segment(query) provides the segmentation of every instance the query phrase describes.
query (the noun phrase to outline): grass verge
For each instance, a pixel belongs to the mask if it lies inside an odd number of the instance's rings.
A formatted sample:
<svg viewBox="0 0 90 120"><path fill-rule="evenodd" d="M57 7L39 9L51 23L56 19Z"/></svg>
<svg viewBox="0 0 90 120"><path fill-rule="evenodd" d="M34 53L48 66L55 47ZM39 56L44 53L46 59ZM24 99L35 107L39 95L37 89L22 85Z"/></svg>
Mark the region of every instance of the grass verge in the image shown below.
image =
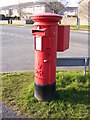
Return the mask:
<svg viewBox="0 0 90 120"><path fill-rule="evenodd" d="M80 25L79 28L80 29L78 29L77 25L70 25L70 29L73 30L78 30L86 31L90 31L90 26L86 25Z"/></svg>
<svg viewBox="0 0 90 120"><path fill-rule="evenodd" d="M31 27L35 26L32 24L0 24L0 26L22 26Z"/></svg>
<svg viewBox="0 0 90 120"><path fill-rule="evenodd" d="M89 113L88 115L89 110L88 95L90 90L89 87L89 83L88 83L90 79L90 71L87 71L87 72L86 76L83 76L83 71L57 71L56 74L56 98L53 100L49 102L43 102L37 101L34 97L34 73L32 72L24 72L8 73L4 73L1 75L2 81L2 99L8 106L12 106L14 110L15 110L19 111L19 115L20 114L24 117L31 118L29 117L38 118L89 118Z"/></svg>
<svg viewBox="0 0 90 120"><path fill-rule="evenodd" d="M25 26L22 24L0 24L2 26Z"/></svg>

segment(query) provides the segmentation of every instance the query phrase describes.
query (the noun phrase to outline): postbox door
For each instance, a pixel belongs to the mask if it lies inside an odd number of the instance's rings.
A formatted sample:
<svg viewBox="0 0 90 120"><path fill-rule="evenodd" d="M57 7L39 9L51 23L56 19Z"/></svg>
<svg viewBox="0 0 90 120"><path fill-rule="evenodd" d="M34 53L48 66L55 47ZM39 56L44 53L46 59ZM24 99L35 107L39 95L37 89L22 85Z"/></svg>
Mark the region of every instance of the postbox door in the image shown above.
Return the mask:
<svg viewBox="0 0 90 120"><path fill-rule="evenodd" d="M58 26L58 33L57 46L57 52L62 52L68 49L69 47L69 38L70 30L70 26Z"/></svg>
<svg viewBox="0 0 90 120"><path fill-rule="evenodd" d="M50 57L50 41L48 37L46 36L36 36L34 40L35 42L34 41L35 46L34 44L35 48L35 79L36 83L43 84L49 84L49 71Z"/></svg>

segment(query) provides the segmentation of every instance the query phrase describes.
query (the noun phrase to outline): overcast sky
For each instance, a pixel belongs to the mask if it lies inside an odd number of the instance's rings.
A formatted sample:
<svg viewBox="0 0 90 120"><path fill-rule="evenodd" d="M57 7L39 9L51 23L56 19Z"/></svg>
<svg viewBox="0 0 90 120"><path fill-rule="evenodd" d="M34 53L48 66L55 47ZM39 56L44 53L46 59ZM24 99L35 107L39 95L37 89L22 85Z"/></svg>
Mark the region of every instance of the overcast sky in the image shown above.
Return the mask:
<svg viewBox="0 0 90 120"><path fill-rule="evenodd" d="M0 7L11 5L18 4L19 2L20 1L22 3L29 2L33 2L37 0L1 0L0 1ZM74 7L78 6L77 1L80 1L78 0L67 0L68 2L68 6L70 6ZM64 0L62 0L62 1L63 1Z"/></svg>

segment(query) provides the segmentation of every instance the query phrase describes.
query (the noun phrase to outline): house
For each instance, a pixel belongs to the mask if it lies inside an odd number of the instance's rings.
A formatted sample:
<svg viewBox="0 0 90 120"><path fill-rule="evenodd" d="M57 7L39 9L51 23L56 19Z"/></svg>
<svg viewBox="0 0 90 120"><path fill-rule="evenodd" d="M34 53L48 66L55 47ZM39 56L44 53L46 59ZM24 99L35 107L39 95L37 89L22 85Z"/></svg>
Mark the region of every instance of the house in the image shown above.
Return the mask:
<svg viewBox="0 0 90 120"><path fill-rule="evenodd" d="M90 1L89 0L85 0L81 2L78 9L79 13L78 15L80 19L80 24L84 25L88 25L89 23L87 22L90 22Z"/></svg>
<svg viewBox="0 0 90 120"><path fill-rule="evenodd" d="M3 14L7 17L9 17L11 12L11 16L19 16L19 14L16 6L12 5L10 6L2 7L2 9L0 9L0 14Z"/></svg>
<svg viewBox="0 0 90 120"><path fill-rule="evenodd" d="M47 12L59 14L62 14L62 10L60 9L64 9L64 5L60 2L36 2L33 7L34 7L34 14ZM61 12L60 13L60 11L61 11Z"/></svg>
<svg viewBox="0 0 90 120"><path fill-rule="evenodd" d="M54 12L52 8L51 10L49 6L48 6L49 4L50 5L48 1L48 4L48 5L45 3L47 2L25 2L27 3L22 3L14 5L3 7L2 8L0 11L0 14L4 14L6 16L12 16L10 17L15 16L20 16L21 18L28 19L30 18L30 15L35 14L49 12L53 13ZM59 2L57 2L59 6L63 8L65 7ZM52 2L52 4L53 6L56 2Z"/></svg>
<svg viewBox="0 0 90 120"><path fill-rule="evenodd" d="M77 17L78 13L78 7L66 7L64 10L64 17Z"/></svg>

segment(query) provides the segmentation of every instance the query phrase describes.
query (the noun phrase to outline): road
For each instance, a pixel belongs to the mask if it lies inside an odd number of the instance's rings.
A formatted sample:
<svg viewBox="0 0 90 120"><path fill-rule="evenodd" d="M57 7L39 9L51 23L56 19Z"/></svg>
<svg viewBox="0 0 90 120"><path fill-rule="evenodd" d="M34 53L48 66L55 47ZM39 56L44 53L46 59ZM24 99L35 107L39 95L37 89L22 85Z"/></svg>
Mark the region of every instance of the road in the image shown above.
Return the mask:
<svg viewBox="0 0 90 120"><path fill-rule="evenodd" d="M1 45L0 50L2 54L0 58L1 63L0 68L1 71L4 72L21 71L26 71L33 70L34 68L34 50L33 41L33 37L31 33L31 28L27 27L25 27L3 26L1 27L0 25L0 35L2 39L0 39L0 43ZM69 49L64 52L57 53L57 57L84 57L88 56L88 33L78 32L71 31L70 34L70 45Z"/></svg>

